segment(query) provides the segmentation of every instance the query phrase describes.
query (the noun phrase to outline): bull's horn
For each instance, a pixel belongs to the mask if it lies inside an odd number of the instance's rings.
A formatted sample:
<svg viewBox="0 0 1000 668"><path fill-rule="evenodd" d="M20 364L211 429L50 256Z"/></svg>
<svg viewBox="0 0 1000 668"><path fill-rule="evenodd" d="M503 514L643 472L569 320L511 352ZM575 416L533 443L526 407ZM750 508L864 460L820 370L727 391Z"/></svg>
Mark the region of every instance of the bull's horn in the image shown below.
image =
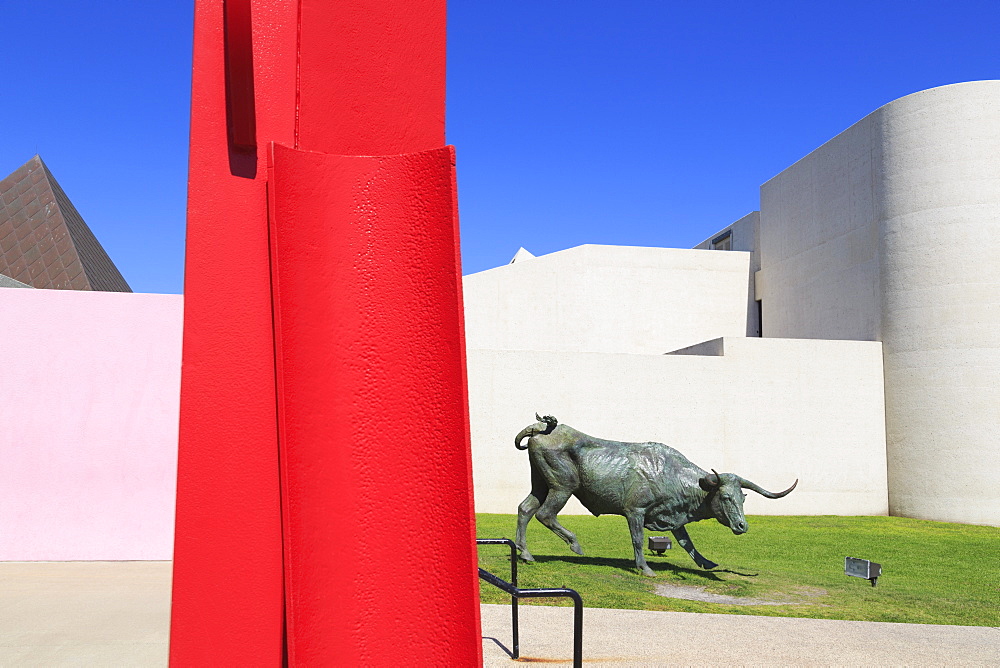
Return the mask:
<svg viewBox="0 0 1000 668"><path fill-rule="evenodd" d="M743 478L739 478L741 488L749 489L758 493L767 498L774 499L784 497L797 487L798 479L788 489L778 493L771 492L764 489L758 485Z"/></svg>
<svg viewBox="0 0 1000 668"><path fill-rule="evenodd" d="M721 478L718 473L718 472L713 469L711 470L714 475L714 481L711 475L707 475L699 480L699 486L705 491L709 491L720 486L721 482Z"/></svg>

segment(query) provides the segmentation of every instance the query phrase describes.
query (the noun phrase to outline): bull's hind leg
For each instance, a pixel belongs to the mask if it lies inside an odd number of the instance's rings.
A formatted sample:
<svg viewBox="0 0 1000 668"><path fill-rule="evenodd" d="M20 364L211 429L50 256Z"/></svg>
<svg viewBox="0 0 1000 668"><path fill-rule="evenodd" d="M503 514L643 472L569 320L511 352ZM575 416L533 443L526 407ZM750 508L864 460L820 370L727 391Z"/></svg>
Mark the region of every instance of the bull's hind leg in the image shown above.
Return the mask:
<svg viewBox="0 0 1000 668"><path fill-rule="evenodd" d="M572 551L583 556L583 552L574 534L559 523L557 519L557 514L565 505L572 493L567 491L550 489L546 498L537 512L536 517L541 523L566 542Z"/></svg>
<svg viewBox="0 0 1000 668"><path fill-rule="evenodd" d="M644 526L644 512L631 512L626 518L629 528L634 551L636 567L645 575L649 577L656 577L655 573L650 569L645 559L643 550Z"/></svg>
<svg viewBox="0 0 1000 668"><path fill-rule="evenodd" d="M548 486L543 477L537 474L532 466L532 488L530 493L521 503L518 508L518 514L515 544L520 553L520 559L529 562L536 561L526 547L526 528L531 519L536 513L548 494Z"/></svg>
<svg viewBox="0 0 1000 668"><path fill-rule="evenodd" d="M517 528L516 532L515 545L518 549L520 558L524 561L531 562L536 561L526 547L526 527L530 520L535 514L542 503L534 493L531 493L522 501L518 508Z"/></svg>

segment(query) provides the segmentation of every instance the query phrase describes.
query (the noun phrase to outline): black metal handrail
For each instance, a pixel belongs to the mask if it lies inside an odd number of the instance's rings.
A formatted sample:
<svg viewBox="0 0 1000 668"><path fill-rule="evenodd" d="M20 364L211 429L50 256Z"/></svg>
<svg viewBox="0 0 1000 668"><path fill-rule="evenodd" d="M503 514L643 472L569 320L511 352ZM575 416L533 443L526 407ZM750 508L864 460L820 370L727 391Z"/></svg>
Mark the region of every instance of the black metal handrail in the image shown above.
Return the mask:
<svg viewBox="0 0 1000 668"><path fill-rule="evenodd" d="M512 625L512 659L519 659L519 633L518 602L519 598L568 597L574 600L574 637L573 662L574 668L582 668L583 603L581 597L575 590L566 588L549 588L521 589L517 587L517 555L515 543L509 539L476 539L477 545L496 545L505 544L510 547L511 571L511 582L507 582L483 568L479 568L479 578L511 595Z"/></svg>

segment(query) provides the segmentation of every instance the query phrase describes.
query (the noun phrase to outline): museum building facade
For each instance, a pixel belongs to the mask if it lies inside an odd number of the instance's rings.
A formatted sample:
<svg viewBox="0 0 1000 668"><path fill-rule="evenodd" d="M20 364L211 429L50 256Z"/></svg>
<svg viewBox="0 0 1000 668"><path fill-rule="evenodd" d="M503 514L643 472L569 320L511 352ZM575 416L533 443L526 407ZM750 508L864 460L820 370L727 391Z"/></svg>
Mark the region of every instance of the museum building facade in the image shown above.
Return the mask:
<svg viewBox="0 0 1000 668"><path fill-rule="evenodd" d="M732 471L776 488L801 478L798 490L784 500L747 507L756 513L879 514L1000 525L1000 491L994 483L1000 464L1000 81L978 81L925 90L884 105L761 186L760 208L690 250L585 246L534 258L522 252L516 263L465 277L477 505L492 512L512 512L528 489L527 464L499 434L515 434L539 412L551 413L587 433L622 440L658 440L675 446L704 468Z"/></svg>
<svg viewBox="0 0 1000 668"><path fill-rule="evenodd" d="M926 90L886 104L761 186L760 211L748 214L691 249L586 245L536 257L521 249L510 264L463 278L475 501L479 512L513 513L530 488L527 454L514 448L513 437L541 412L592 435L617 440L667 442L703 468L737 473L767 488L783 489L799 478L795 492L775 502L749 495L748 514L882 514L1000 526L1000 280L1000 81L979 81ZM0 560L119 560L172 558L183 297L133 293L39 157L0 183L0 312L4 313L6 393L0 407L5 428L0 438ZM587 512L573 499L564 512Z"/></svg>

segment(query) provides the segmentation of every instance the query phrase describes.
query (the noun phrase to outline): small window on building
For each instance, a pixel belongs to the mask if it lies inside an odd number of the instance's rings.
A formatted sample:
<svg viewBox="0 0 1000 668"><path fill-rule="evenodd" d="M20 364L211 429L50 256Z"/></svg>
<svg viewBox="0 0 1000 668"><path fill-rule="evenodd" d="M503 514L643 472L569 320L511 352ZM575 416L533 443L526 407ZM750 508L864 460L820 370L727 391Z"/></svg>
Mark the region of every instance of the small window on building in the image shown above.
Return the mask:
<svg viewBox="0 0 1000 668"><path fill-rule="evenodd" d="M710 248L713 250L732 250L732 232L730 230L712 240Z"/></svg>

